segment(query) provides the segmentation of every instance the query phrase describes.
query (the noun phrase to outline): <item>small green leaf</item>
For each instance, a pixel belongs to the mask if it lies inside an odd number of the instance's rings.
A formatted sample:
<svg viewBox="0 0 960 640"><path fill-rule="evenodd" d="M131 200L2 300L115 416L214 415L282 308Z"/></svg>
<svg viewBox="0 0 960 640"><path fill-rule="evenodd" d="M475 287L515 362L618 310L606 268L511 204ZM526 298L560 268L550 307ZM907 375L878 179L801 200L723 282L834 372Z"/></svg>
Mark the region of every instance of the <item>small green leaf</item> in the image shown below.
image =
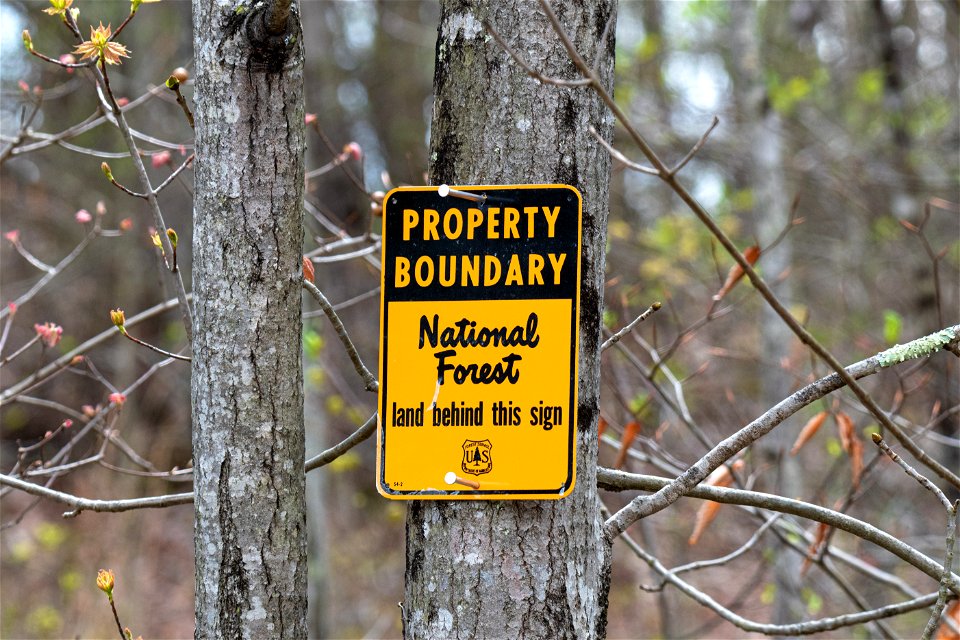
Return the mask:
<svg viewBox="0 0 960 640"><path fill-rule="evenodd" d="M768 605L772 604L775 600L777 590L774 582L765 584L761 593L760 599L763 604Z"/></svg>
<svg viewBox="0 0 960 640"><path fill-rule="evenodd" d="M903 324L902 316L895 311L888 309L883 311L883 331L884 339L889 346L897 343L901 335Z"/></svg>
<svg viewBox="0 0 960 640"><path fill-rule="evenodd" d="M802 596L806 604L807 611L809 615L814 616L818 614L821 610L823 605L823 600L821 596L811 589L807 588L802 590Z"/></svg>

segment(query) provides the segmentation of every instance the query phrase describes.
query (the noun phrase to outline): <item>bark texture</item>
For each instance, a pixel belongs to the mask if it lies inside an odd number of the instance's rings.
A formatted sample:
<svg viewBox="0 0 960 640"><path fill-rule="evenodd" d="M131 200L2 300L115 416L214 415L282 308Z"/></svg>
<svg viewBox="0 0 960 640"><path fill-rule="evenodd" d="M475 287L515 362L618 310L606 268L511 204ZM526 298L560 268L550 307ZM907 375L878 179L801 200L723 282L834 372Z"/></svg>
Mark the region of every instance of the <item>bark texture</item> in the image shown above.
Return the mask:
<svg viewBox="0 0 960 640"><path fill-rule="evenodd" d="M283 33L273 33L269 3L194 1L196 76L196 181L193 270L195 315L192 375L195 486L196 638L306 638L306 556L303 406L301 351L301 272L304 122L301 33L295 6Z"/></svg>
<svg viewBox="0 0 960 640"><path fill-rule="evenodd" d="M614 120L590 89L544 86L527 76L483 29L487 20L517 52L546 75L572 79L580 77L535 0L443 1L436 54L434 111L431 138L431 179L433 184L561 183L576 186L583 195L582 269L577 456L577 478L574 492L562 501L413 502L408 510L406 586L404 624L406 638L593 638L605 635L608 583L596 485L599 352L610 158L588 132L590 124L609 139ZM568 34L588 61L599 57L599 71L609 87L612 82L615 23L604 43L600 39L608 20L615 19L615 1L581 2L563 0L553 5Z"/></svg>

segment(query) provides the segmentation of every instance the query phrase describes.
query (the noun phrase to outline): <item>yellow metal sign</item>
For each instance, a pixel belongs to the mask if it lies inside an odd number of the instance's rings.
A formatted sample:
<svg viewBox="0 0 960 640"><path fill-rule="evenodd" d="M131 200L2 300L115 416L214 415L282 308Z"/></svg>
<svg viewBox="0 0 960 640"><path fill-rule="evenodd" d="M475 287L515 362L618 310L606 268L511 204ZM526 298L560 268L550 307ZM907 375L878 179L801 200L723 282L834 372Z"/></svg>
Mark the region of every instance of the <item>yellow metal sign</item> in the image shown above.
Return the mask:
<svg viewBox="0 0 960 640"><path fill-rule="evenodd" d="M580 273L581 194L567 185L482 186L450 188L442 187L404 187L392 190L384 199L377 489L391 499L560 499L572 491L575 481L578 333Z"/></svg>

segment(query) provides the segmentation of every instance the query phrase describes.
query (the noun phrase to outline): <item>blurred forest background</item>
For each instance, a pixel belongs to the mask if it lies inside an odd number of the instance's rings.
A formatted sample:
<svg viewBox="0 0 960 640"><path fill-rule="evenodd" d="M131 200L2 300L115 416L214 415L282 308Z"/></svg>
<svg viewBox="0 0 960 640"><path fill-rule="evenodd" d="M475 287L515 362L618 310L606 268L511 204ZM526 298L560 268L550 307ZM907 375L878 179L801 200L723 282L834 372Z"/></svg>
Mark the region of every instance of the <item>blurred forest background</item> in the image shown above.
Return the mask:
<svg viewBox="0 0 960 640"><path fill-rule="evenodd" d="M960 321L959 11L952 0L726 2L621 1L617 33L616 100L662 156L679 161L718 115L721 124L679 176L740 246L765 248L758 265L781 299L844 364ZM606 422L600 464L613 467L627 424L641 429L622 465L627 470L673 476L706 451L689 425L714 442L738 429L826 368L814 362L745 282L713 305L731 261L665 186L616 162L610 210L606 326L615 331L657 300L664 308L603 358L602 412ZM67 268L16 310L3 356L34 338L36 323L52 322L64 327L58 345L32 348L0 370L0 391L6 392L41 366L112 327L108 311L120 307L130 316L173 297L165 288L146 204L111 187L99 169L105 159L122 184L138 184L118 132L107 124L53 145L42 138L85 120L98 106L90 80L27 55L19 34L28 27L38 50L57 58L75 44L61 22L42 13L49 3L2 0L2 145L9 147L40 86L43 100L28 139L2 163L0 300L5 305L22 297L44 276L15 246L54 266L94 229L77 211L91 212L104 228ZM372 214L370 192L424 181L439 3L419 0L300 3L306 38L307 111L317 117L308 134L308 170L329 163L350 141L360 144L363 157L343 164L364 183L363 191L340 169L309 179L305 252L315 260L317 285L337 307L367 363L377 362L379 220ZM61 518L63 506L4 490L0 537L0 635L6 638L109 637L116 629L94 579L101 566L117 572L116 601L124 624L147 637L193 637L192 507ZM81 428L85 405L108 407L110 393L126 392L126 402L111 412L109 426L148 466L112 445L100 461L54 479L52 486L77 495L110 499L189 491L189 474L159 479L113 469L166 471L191 465L189 370L182 362L150 370L162 357L113 333L75 365L0 406L0 465L6 474L18 462L18 447L35 444L69 417ZM379 498L374 487L375 446L369 441L308 478L312 636L399 637L404 565L404 505ZM872 464L873 446L864 456L869 469L855 492L837 433L826 428L794 458L785 454L805 420L822 410L846 412L862 436L876 426L850 395L836 394L780 426L745 459L750 486L829 506L849 497L848 512L882 528L939 561L943 553L942 513L933 497L889 464ZM819 567L801 574L802 554L785 550L769 532L745 557L696 576L697 586L750 619L791 621L846 612L851 604ZM872 393L932 455L957 469L960 394L955 359L947 354L865 381ZM362 391L326 320L308 300L304 340L308 456L343 439L375 410L376 396ZM672 590L647 594L638 585L658 582L645 565L618 544L611 593L609 637L745 637L741 631ZM132 101L161 84L177 66L191 70L190 4L172 0L145 6L120 37L132 56L110 72L115 93ZM759 522L744 510L726 506L696 546L688 543L698 502L686 500L637 524L632 532L669 567L734 551L756 531ZM191 151L192 134L170 92L161 89L127 114L152 161L147 168L158 183ZM180 234L179 260L189 285L192 174L188 169L159 196L168 224ZM830 544L926 593L934 583L881 550L839 533ZM130 330L136 336L175 353L189 347L175 308ZM129 12L129 1L77 1L82 29L91 22L119 24ZM853 573L849 578L876 607L896 589ZM889 621L892 631L915 637L927 617L924 610ZM72 435L68 429L25 457L26 464L58 450ZM815 526L798 520L788 537L802 553ZM74 461L97 453L102 443L89 437L71 454ZM630 158L640 157L620 132L614 143ZM821 636L873 635L870 626ZM360 239L344 249L330 245L343 234ZM670 359L652 374L652 352ZM629 496L607 494L611 507L620 507Z"/></svg>

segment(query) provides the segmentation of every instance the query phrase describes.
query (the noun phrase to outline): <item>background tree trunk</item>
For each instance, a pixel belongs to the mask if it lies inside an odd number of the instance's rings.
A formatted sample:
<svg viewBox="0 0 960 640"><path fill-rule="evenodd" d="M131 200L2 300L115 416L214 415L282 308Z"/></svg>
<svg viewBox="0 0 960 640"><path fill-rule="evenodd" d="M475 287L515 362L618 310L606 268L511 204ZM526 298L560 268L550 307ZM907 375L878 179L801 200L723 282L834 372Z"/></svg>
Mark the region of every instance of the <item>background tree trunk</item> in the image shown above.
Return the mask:
<svg viewBox="0 0 960 640"><path fill-rule="evenodd" d="M301 355L301 278L304 120L300 18L293 12L283 33L270 35L265 18L274 3L257 12L198 0L194 5L196 81L196 187L194 241L194 289L195 319L192 391L194 428L196 592L196 637L305 638L306 582L303 403Z"/></svg>
<svg viewBox="0 0 960 640"><path fill-rule="evenodd" d="M430 175L433 184L563 183L575 186L583 193L582 284L581 292L577 476L575 492L561 501L413 502L408 509L405 614L405 636L418 638L597 637L605 634L609 576L604 570L601 524L595 479L596 469L601 312L610 158L587 131L591 124L609 139L613 120L590 89L544 86L529 78L484 31L485 20L544 74L572 79L580 77L536 2L529 0L507 0L495 2L443 2L435 74L435 101L431 138ZM615 3L608 0L579 6L569 1L554 3L555 12L587 61L599 56L599 70L608 87L613 81L614 23L605 42L600 39L608 20L615 20Z"/></svg>

